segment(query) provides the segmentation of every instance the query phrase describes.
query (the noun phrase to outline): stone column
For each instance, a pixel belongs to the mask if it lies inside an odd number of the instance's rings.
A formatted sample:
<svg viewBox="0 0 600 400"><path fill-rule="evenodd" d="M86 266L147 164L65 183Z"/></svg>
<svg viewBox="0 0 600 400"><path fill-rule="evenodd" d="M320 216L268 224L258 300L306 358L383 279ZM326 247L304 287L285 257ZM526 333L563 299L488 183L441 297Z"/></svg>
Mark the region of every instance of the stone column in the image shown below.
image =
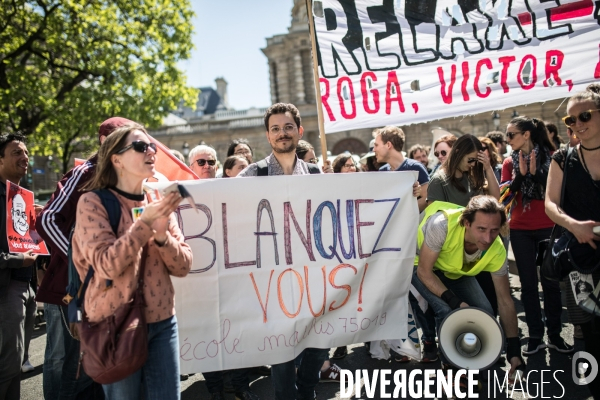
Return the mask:
<svg viewBox="0 0 600 400"><path fill-rule="evenodd" d="M296 99L297 104L305 104L305 93L303 72L302 65L302 61L300 53L296 52L293 58L293 63L294 67Z"/></svg>
<svg viewBox="0 0 600 400"><path fill-rule="evenodd" d="M290 97L289 82L289 71L287 59L279 59L276 61L277 73L277 85L279 97L279 102L289 103L291 101Z"/></svg>

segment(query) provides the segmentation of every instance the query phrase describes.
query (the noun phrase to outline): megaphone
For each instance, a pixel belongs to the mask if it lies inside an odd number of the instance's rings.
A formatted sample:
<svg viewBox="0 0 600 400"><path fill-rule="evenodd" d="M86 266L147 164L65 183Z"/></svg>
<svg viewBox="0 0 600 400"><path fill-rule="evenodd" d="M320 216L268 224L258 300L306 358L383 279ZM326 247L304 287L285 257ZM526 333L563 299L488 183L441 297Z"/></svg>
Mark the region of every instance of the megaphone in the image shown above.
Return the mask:
<svg viewBox="0 0 600 400"><path fill-rule="evenodd" d="M502 329L495 318L487 312L479 308L473 307L454 309L443 321L439 329L439 348L449 363L461 369L480 370L488 368L498 360L504 347L504 337Z"/></svg>
<svg viewBox="0 0 600 400"><path fill-rule="evenodd" d="M594 291L588 296L586 300L582 301L579 305L581 308L589 313L594 314L597 316L600 316L600 300L599 302L600 294L600 281Z"/></svg>

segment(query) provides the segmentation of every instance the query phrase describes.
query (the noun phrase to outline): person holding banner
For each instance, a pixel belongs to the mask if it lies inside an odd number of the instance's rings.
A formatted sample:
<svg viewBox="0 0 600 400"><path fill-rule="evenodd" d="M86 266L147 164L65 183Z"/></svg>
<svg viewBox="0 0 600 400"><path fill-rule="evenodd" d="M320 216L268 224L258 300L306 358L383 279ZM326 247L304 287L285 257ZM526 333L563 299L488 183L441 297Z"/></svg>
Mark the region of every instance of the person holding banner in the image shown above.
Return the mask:
<svg viewBox="0 0 600 400"><path fill-rule="evenodd" d="M0 136L0 267L0 361L0 400L20 400L20 391L21 369L26 351L26 344L32 336L36 308L35 295L31 285L34 278L35 268L34 264L37 257L30 251L24 253L10 254L7 236L6 203L7 181L16 184L26 175L29 161L28 152L23 135L9 134Z"/></svg>
<svg viewBox="0 0 600 400"><path fill-rule="evenodd" d="M491 273L498 301L498 310L507 340L507 358L511 366L510 375L517 367L526 365L522 359L515 306L511 296L508 275L508 265L505 248L499 236L501 228L506 224L506 214L503 206L493 196L474 196L464 208L451 203L436 201L428 206L418 230L417 254L412 283L433 309L438 329L444 319L452 310L469 306L480 307L492 315L493 309L475 278L480 272L487 271ZM444 369L451 368L442 353L441 357Z"/></svg>
<svg viewBox="0 0 600 400"><path fill-rule="evenodd" d="M251 164L237 176L239 177L285 175L306 175L310 174L308 163L305 162L296 155L296 148L304 132L301 122L300 112L293 104L278 103L271 106L265 113L264 120L266 131L266 137L274 151L268 157L256 163ZM315 388L320 379L320 371L329 354L329 349L306 348L303 352L302 360L297 372L293 359L287 362L270 366L276 400L289 400L298 398L315 399ZM317 169L316 173L322 172Z"/></svg>
<svg viewBox="0 0 600 400"><path fill-rule="evenodd" d="M91 396L94 391L102 392L100 386L92 381L82 369L78 380L76 378L80 349L80 342L72 337L69 326L65 323L67 315L67 307L63 301L67 294L66 289L68 282L68 264L67 253L70 235L75 222L77 202L83 193L79 190L91 180L95 173L98 161L98 154L93 154L89 159L67 172L57 184L56 190L36 220L36 227L39 234L51 247L49 264L36 296L36 300L44 303L44 312L46 323L46 344L44 358L43 390L45 399L74 399L79 394ZM111 117L100 124L98 131L98 140L100 145L117 128L135 122L121 117Z"/></svg>
<svg viewBox="0 0 600 400"><path fill-rule="evenodd" d="M90 322L97 322L109 317L118 307L130 300L137 286L142 254L146 252L143 293L145 304L145 316L148 329L148 358L141 369L115 383L102 385L107 399L136 399L140 397L143 384L147 399L180 399L179 350L177 323L174 304L175 296L171 276L185 277L191 269L193 255L190 247L186 243L173 215L181 200L179 192L173 192L148 204L142 189L143 181L155 175L156 144L151 141L144 128L137 124L129 124L116 129L104 141L99 150L97 171L92 179L82 189L87 192L80 197L77 207L77 218L72 240L73 261L82 282L91 267L95 270L84 297L84 309ZM123 212L116 236L112 229L108 214L98 195L91 191L108 188L116 197ZM107 289L105 280L112 280L111 286Z"/></svg>
<svg viewBox="0 0 600 400"><path fill-rule="evenodd" d="M562 119L581 142L572 151L568 164L565 163L568 149L561 149L552 155L545 195L545 210L550 219L558 225L563 227L576 239L570 250L577 250L575 254L582 253L583 257L578 257L577 262L581 266L595 265L600 259L600 236L594 231L600 224L600 84L590 84L586 90L571 97L567 105L567 116ZM580 324L585 344L585 350L600 361L600 318L581 309L574 299L573 291L567 289L566 294L568 311L573 324ZM597 378L587 385L595 399L600 399L600 379ZM600 269L595 269L591 274L595 286L600 280ZM564 172L568 175L565 185L564 199L561 206L561 191Z"/></svg>

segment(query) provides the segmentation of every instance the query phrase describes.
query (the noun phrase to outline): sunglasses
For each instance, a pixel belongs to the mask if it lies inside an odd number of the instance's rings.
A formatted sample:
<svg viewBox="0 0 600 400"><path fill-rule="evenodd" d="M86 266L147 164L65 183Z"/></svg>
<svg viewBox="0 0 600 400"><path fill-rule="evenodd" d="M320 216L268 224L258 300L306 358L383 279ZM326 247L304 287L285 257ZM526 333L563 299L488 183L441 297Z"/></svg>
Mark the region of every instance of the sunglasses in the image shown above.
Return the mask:
<svg viewBox="0 0 600 400"><path fill-rule="evenodd" d="M199 165L197 166L203 167L208 163L209 166L213 166L216 164L216 160L197 159L196 162Z"/></svg>
<svg viewBox="0 0 600 400"><path fill-rule="evenodd" d="M506 137L510 140L511 140L518 134L523 134L523 132L506 132Z"/></svg>
<svg viewBox="0 0 600 400"><path fill-rule="evenodd" d="M484 151L488 150L488 147L487 146L483 146L482 149L482 151Z"/></svg>
<svg viewBox="0 0 600 400"><path fill-rule="evenodd" d="M478 159L476 158L469 158L467 161L468 164L476 164L478 161Z"/></svg>
<svg viewBox="0 0 600 400"><path fill-rule="evenodd" d="M578 118L582 123L589 122L592 116L592 114L591 113L595 111L600 111L596 109L597 110L588 110L581 113L577 116L572 116L570 115L562 118L562 120L565 124L568 127L572 127L571 126L576 124Z"/></svg>
<svg viewBox="0 0 600 400"><path fill-rule="evenodd" d="M134 142L118 151L116 154L121 154L127 151L132 148L135 152L142 153L146 153L149 147L150 148L156 153L157 151L157 147L155 143L148 143L141 141L134 141Z"/></svg>
<svg viewBox="0 0 600 400"><path fill-rule="evenodd" d="M441 156L445 157L447 155L447 151L443 150L439 151L441 152L434 152L435 157L438 158L441 153Z"/></svg>

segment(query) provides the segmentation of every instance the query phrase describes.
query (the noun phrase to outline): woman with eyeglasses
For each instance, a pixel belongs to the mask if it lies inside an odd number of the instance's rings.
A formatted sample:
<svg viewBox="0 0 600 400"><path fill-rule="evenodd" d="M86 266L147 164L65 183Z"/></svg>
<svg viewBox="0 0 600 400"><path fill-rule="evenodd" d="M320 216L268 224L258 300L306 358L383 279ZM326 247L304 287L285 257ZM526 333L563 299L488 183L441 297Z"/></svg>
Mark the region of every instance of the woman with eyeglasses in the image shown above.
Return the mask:
<svg viewBox="0 0 600 400"><path fill-rule="evenodd" d="M446 160L454 144L457 140L457 136L450 134L440 137L434 144L434 155L440 162L432 169L431 175L433 175L443 164Z"/></svg>
<svg viewBox="0 0 600 400"><path fill-rule="evenodd" d="M314 148L310 143L304 140L299 140L296 149L296 153L297 157L305 162L317 165L318 161ZM333 171L331 164L329 160L324 160L322 168L323 173L332 173Z"/></svg>
<svg viewBox="0 0 600 400"><path fill-rule="evenodd" d="M499 183L501 182L502 162L502 158L498 152L497 148L494 142L490 138L484 137L479 137L480 142L481 140L483 150L489 159L496 178Z"/></svg>
<svg viewBox="0 0 600 400"><path fill-rule="evenodd" d="M594 232L600 224L600 84L590 84L585 91L571 97L567 105L567 116L563 120L581 142L573 148L568 164L565 164L568 149L561 149L553 154L548 177L545 200L545 211L552 221L564 228L574 236L574 247L582 256L576 260L582 267L589 267L597 264L600 259L600 234ZM567 306L572 324L580 324L585 342L585 350L600 361L600 318L577 307L572 290L566 290ZM595 399L600 399L600 379L596 378L588 386ZM567 176L563 204L560 204L563 175L566 167ZM600 272L597 268L592 274L594 287L599 284Z"/></svg>
<svg viewBox="0 0 600 400"><path fill-rule="evenodd" d="M93 266L94 272L84 297L84 310L91 322L97 322L110 316L120 306L131 299L138 284L142 254L146 253L143 278L146 322L148 331L148 359L141 369L115 383L103 385L106 399L139 399L142 385L148 399L180 399L179 351L177 322L174 305L175 294L170 276L185 277L192 266L192 251L186 243L173 215L181 200L179 193L173 192L149 204L142 190L142 183L155 174L156 146L151 142L144 128L136 123L115 129L102 144L98 153L98 165L94 176L84 188L87 192L80 197L77 207L77 218L72 242L74 263L81 279L85 280L89 267ZM111 227L109 217L99 197L93 190L108 189L115 195L123 210L116 236ZM141 215L134 217L133 210L141 211ZM112 280L112 285L107 289L106 280Z"/></svg>
<svg viewBox="0 0 600 400"><path fill-rule="evenodd" d="M555 149L547 134L547 129L543 121L524 116L511 119L506 129L507 141L512 149L512 153L503 163L502 181L512 181L510 188L511 192L516 194L516 204L511 209L510 232L510 240L521 282L521 299L524 305L526 322L528 327L529 340L523 355L532 355L546 347L544 343L544 326L539 297L538 282L538 271L536 265L536 260L539 243L549 238L554 224L545 213L544 200L552 153ZM540 279L544 296L544 311L548 336L548 347L563 353L573 352L573 347L565 343L561 336L561 314L562 310L560 286L558 282L549 281L543 275Z"/></svg>
<svg viewBox="0 0 600 400"><path fill-rule="evenodd" d="M239 155L245 157L249 164L253 162L253 151L247 139L242 138L238 139L234 139L229 146L227 152L227 157L234 155Z"/></svg>
<svg viewBox="0 0 600 400"><path fill-rule="evenodd" d="M349 153L344 153L339 155L334 159L333 164L333 173L348 173L359 172L358 168L351 154Z"/></svg>
<svg viewBox="0 0 600 400"><path fill-rule="evenodd" d="M472 197L483 194L487 194L499 199L500 195L499 186L488 156L483 149L482 142L476 137L466 133L455 141L444 163L433 175L429 183L427 195L427 204L437 201L450 202L465 207ZM496 293L490 272L483 272L478 274L476 278L491 306L496 316L498 311Z"/></svg>

